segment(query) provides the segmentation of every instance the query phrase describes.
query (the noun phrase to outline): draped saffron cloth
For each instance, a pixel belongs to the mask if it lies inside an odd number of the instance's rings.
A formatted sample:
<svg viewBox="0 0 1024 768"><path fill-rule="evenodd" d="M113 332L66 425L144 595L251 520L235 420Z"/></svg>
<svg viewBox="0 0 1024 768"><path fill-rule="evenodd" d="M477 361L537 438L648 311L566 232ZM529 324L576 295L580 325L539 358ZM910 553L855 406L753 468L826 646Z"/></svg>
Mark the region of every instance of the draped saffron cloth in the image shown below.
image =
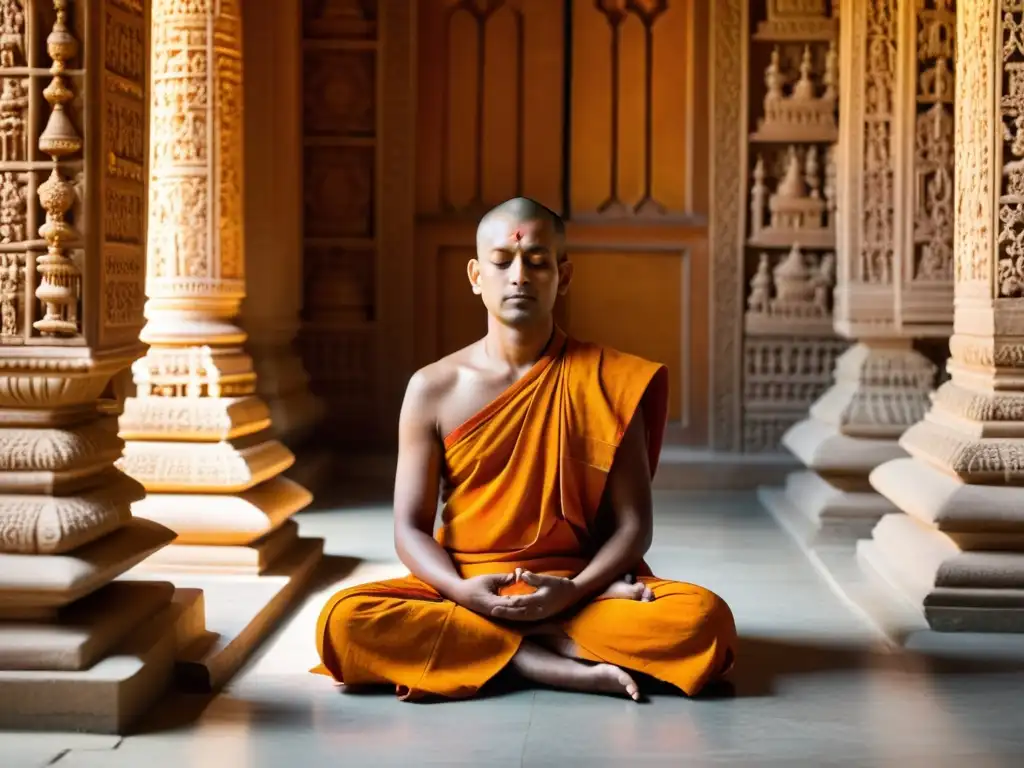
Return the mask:
<svg viewBox="0 0 1024 768"><path fill-rule="evenodd" d="M522 569L570 578L580 573L612 531L609 509L601 503L607 478L624 433L639 408L643 411L651 473L656 470L667 420L668 384L665 367L606 347L574 340L557 328L545 352L528 373L444 439L444 507L437 537L463 577ZM485 618L444 598L430 586L413 575L343 589L328 600L317 622L316 641L322 664L313 670L350 685L393 683L402 699L432 695L450 698L470 697L507 665L517 651L528 627L522 623ZM653 603L615 598L595 598L555 621L587 660L607 662L663 680L692 695L731 666L737 636L731 610L717 595L699 586L654 577L643 562L635 573L655 593ZM505 594L530 592L534 589L520 582L503 589Z"/></svg>

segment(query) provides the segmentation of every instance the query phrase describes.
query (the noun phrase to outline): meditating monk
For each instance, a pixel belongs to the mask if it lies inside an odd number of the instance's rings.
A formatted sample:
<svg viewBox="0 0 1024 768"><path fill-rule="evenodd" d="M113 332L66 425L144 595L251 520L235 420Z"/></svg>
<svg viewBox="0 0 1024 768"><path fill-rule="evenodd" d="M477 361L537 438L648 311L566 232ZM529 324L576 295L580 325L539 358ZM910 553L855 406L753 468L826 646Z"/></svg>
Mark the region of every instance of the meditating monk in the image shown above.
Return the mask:
<svg viewBox="0 0 1024 768"><path fill-rule="evenodd" d="M330 598L319 617L316 639L322 664L315 670L349 686L392 684L402 699L470 697L507 666L532 681L560 688L624 694L638 700L641 694L631 672L645 673L692 695L731 667L737 635L727 603L705 588L655 577L642 560L652 541L652 484L667 420L667 373L665 367L610 348L569 338L553 321L554 302L569 286L573 267L565 256L564 226L556 214L532 200L516 197L484 215L477 230L477 256L468 263L469 283L489 312L486 337L418 371L409 382L399 421L399 447L394 499L394 544L410 576L347 588ZM443 503L442 526L433 534L440 486Z"/></svg>

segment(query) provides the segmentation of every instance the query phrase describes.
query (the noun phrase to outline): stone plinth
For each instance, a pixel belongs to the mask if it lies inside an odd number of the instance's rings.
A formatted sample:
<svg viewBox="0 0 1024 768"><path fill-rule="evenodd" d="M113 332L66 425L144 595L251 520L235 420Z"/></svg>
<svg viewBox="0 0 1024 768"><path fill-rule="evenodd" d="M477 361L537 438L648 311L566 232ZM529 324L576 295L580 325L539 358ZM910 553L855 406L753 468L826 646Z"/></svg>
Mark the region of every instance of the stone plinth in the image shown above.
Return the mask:
<svg viewBox="0 0 1024 768"><path fill-rule="evenodd" d="M879 464L905 456L896 439L925 412L935 367L905 341L856 343L837 360L834 385L810 408L810 418L796 424L783 436L783 443L808 469L788 477L785 490L761 489L759 498L776 518L801 544L812 547L835 544L851 546L856 540L867 537L881 516L898 510L873 490L867 478Z"/></svg>
<svg viewBox="0 0 1024 768"><path fill-rule="evenodd" d="M1024 125L1024 50L1012 44L1024 23L1024 11L1018 2L964 3L957 9L956 116L956 201L954 334L950 341L949 381L937 391L929 413L902 436L900 443L910 458L880 466L871 476L872 486L901 509L905 516L886 516L857 553L865 570L879 576L892 595L915 606L935 631L1024 632L1024 409L1024 272L1017 245L1024 230Z"/></svg>
<svg viewBox="0 0 1024 768"><path fill-rule="evenodd" d="M258 195L272 177L257 178L243 186L245 145L240 3L228 2L184 8L172 0L153 0L153 103L151 125L146 325L140 337L151 347L132 367L136 394L125 403L120 434L127 441L118 467L144 485L147 495L132 508L135 515L172 528L179 536L173 545L134 568L131 579L159 579L204 591L208 633L179 657L178 672L191 686L199 676L209 685L222 684L262 639L307 580L321 555L321 541L301 539L289 518L312 500L309 492L280 475L294 464L294 454L274 436L271 410L257 394L257 373L245 348L246 334L236 322L246 289L243 187ZM213 598L244 590L246 600ZM179 125L203 125L203 131L179 131Z"/></svg>
<svg viewBox="0 0 1024 768"><path fill-rule="evenodd" d="M203 633L194 609L202 600L194 593L176 592L171 584L121 581L123 574L173 540L173 530L131 515L131 503L144 497L142 486L113 467L122 449L107 387L144 351L137 336L142 325L145 226L144 220L148 2L69 5L66 1L7 4L0 44L0 326L0 729L73 730L123 733L162 694L171 678L175 653ZM85 112L106 116L107 127L85 119Z"/></svg>

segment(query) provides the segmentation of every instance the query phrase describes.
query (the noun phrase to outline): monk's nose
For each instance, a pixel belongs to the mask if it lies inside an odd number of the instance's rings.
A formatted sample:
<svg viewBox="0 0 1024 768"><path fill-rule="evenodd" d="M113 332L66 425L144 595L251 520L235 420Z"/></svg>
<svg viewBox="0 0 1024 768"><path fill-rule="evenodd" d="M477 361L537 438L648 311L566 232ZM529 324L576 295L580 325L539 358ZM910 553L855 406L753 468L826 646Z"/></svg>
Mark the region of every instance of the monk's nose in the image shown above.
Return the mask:
<svg viewBox="0 0 1024 768"><path fill-rule="evenodd" d="M525 267L524 260L518 257L512 261L509 271L509 278L512 284L517 286L525 284L529 282L528 272Z"/></svg>

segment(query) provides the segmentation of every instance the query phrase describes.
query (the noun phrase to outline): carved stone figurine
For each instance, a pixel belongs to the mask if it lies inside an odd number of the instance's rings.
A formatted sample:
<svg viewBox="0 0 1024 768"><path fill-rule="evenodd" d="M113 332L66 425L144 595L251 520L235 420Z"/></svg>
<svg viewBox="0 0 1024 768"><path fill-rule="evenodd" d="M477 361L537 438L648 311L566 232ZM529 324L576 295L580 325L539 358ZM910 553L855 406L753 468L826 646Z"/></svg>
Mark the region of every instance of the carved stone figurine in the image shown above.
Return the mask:
<svg viewBox="0 0 1024 768"><path fill-rule="evenodd" d="M0 161L21 161L25 159L25 112L28 106L28 98L21 80L16 78L4 78L0 98Z"/></svg>
<svg viewBox="0 0 1024 768"><path fill-rule="evenodd" d="M0 5L0 68L8 68L17 66L24 58L23 52L24 14L20 4L14 0L1 0Z"/></svg>
<svg viewBox="0 0 1024 768"><path fill-rule="evenodd" d="M770 272L769 258L768 254L762 252L759 257L759 261L757 271L750 283L751 290L748 299L748 312L755 314L768 314L770 305L772 280Z"/></svg>
<svg viewBox="0 0 1024 768"><path fill-rule="evenodd" d="M833 253L827 253L821 259L817 275L812 280L814 287L814 295L813 299L815 308L823 316L828 314L828 294L834 284L835 272L835 257Z"/></svg>

